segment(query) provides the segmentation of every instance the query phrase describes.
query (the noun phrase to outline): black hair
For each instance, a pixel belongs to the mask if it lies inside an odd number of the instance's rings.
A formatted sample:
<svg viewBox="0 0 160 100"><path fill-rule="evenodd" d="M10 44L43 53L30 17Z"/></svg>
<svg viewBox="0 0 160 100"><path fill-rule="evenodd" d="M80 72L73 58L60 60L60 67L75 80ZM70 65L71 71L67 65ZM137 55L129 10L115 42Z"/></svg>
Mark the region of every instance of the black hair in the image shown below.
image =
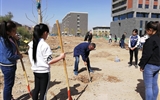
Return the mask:
<svg viewBox="0 0 160 100"><path fill-rule="evenodd" d="M153 29L155 31L157 31L157 22L155 22L151 21L147 23L145 28L146 30Z"/></svg>
<svg viewBox="0 0 160 100"><path fill-rule="evenodd" d="M94 47L95 48L96 48L96 44L94 43L90 43L90 45Z"/></svg>
<svg viewBox="0 0 160 100"><path fill-rule="evenodd" d="M132 33L133 32L136 32L134 33L138 34L138 30L137 29L133 29Z"/></svg>
<svg viewBox="0 0 160 100"><path fill-rule="evenodd" d="M41 24L37 24L34 28L33 35L33 56L32 54L34 62L36 63L37 59L36 58L37 48L39 41L42 36L44 32L49 32L49 29L47 25L42 23Z"/></svg>
<svg viewBox="0 0 160 100"><path fill-rule="evenodd" d="M13 28L16 28L16 24L12 21L7 21L9 22L3 21L0 23L0 37L3 37L4 38L4 42L6 46L10 46L11 44L10 40L9 39L9 34L6 32L11 32Z"/></svg>
<svg viewBox="0 0 160 100"><path fill-rule="evenodd" d="M157 25L157 33L160 38L160 21Z"/></svg>

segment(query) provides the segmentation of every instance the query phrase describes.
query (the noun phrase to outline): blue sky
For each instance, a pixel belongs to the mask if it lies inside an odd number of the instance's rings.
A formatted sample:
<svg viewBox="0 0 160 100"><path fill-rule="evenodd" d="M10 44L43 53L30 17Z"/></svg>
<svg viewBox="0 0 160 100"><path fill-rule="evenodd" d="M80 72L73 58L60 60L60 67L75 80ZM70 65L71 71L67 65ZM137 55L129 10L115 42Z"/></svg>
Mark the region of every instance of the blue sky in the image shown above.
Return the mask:
<svg viewBox="0 0 160 100"><path fill-rule="evenodd" d="M55 20L59 20L59 22L61 22L64 16L68 13L73 11L76 12L88 12L88 28L91 29L92 27L99 26L110 26L110 23L112 19L111 16L111 0L41 0L42 2L42 8L43 14L44 16L43 21L46 21L51 27L57 21ZM37 22L37 13L36 4L36 0L0 0L0 15L4 15L8 13L8 12L12 12L12 13L14 16L13 20L14 20L24 25L30 25L28 26L35 25L35 24L30 21L26 18L25 14L31 19L36 22ZM35 16L35 18L32 13L32 12L32 10ZM47 5L47 10L43 10L46 8Z"/></svg>

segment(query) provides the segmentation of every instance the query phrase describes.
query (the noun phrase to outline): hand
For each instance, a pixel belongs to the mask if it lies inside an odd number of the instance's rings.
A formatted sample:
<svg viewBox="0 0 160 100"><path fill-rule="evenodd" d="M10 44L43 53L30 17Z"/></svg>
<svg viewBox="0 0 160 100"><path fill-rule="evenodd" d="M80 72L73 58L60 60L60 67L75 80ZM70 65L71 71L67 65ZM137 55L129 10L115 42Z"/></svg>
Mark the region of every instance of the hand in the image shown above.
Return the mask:
<svg viewBox="0 0 160 100"><path fill-rule="evenodd" d="M140 71L143 72L145 70L141 68L140 67Z"/></svg>
<svg viewBox="0 0 160 100"><path fill-rule="evenodd" d="M65 53L61 53L60 56L61 59L65 58Z"/></svg>
<svg viewBox="0 0 160 100"><path fill-rule="evenodd" d="M87 66L87 62L84 62L84 65Z"/></svg>
<svg viewBox="0 0 160 100"><path fill-rule="evenodd" d="M20 59L24 58L23 57L23 55L22 54L18 54Z"/></svg>

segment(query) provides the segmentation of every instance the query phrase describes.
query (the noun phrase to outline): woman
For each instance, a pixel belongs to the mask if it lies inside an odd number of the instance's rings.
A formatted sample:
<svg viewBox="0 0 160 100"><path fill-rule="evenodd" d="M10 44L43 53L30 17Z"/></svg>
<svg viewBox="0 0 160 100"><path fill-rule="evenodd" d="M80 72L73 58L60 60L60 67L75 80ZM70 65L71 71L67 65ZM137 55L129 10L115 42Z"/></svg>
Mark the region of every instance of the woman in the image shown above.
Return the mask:
<svg viewBox="0 0 160 100"><path fill-rule="evenodd" d="M143 72L143 76L145 87L145 100L157 100L158 92L158 86L157 82L158 78L158 73L160 69L160 24L159 24L156 22L150 21L152 22L147 23L146 28L146 32L149 36L149 37L146 41L143 47L142 57L141 57L139 65L140 66L140 70Z"/></svg>
<svg viewBox="0 0 160 100"><path fill-rule="evenodd" d="M136 29L135 28L132 32L132 34L129 38L129 45L128 43L129 48L130 58L129 67L132 66L133 54L134 52L135 60L135 67L138 68L137 63L138 65L138 47L140 43L140 36L138 34L138 30Z"/></svg>
<svg viewBox="0 0 160 100"><path fill-rule="evenodd" d="M65 56L65 54L63 52L60 56L53 59L52 56L52 52L49 46L44 40L46 40L49 32L49 29L47 25L41 23L41 24L36 25L34 28L33 37L33 42L32 40L29 44L29 50L28 52L30 61L32 65L32 69L34 74L35 84L34 90L33 93L33 100L38 100L38 98L39 92L40 94L40 98L39 100L46 100L46 94L47 92L50 79L50 64L55 63L64 58Z"/></svg>
<svg viewBox="0 0 160 100"><path fill-rule="evenodd" d="M16 24L14 22L10 21L6 22L4 20L1 24L0 22L0 56L1 54L0 61L0 65L2 72L4 76L4 83L3 96L3 100L11 100L13 99L12 94L12 89L14 84L16 69L17 68L16 65L18 59L22 58L22 55L18 54L17 53L16 44L15 46L14 38L16 34Z"/></svg>

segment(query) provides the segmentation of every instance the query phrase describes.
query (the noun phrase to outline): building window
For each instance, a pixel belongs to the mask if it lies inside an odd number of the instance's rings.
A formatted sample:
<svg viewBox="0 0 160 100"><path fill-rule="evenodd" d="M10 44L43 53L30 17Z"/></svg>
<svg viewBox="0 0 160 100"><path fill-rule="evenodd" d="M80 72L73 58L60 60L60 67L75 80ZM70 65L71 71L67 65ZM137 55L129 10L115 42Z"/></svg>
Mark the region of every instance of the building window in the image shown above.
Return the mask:
<svg viewBox="0 0 160 100"><path fill-rule="evenodd" d="M160 14L152 13L151 16L151 18L160 18Z"/></svg>
<svg viewBox="0 0 160 100"><path fill-rule="evenodd" d="M155 5L154 4L153 9L157 9L157 5Z"/></svg>
<svg viewBox="0 0 160 100"><path fill-rule="evenodd" d="M147 3L145 6L145 9L148 9L149 7L149 5Z"/></svg>
<svg viewBox="0 0 160 100"><path fill-rule="evenodd" d="M137 12L136 17L148 18L149 13L141 13Z"/></svg>
<svg viewBox="0 0 160 100"><path fill-rule="evenodd" d="M139 3L138 8L142 8L143 6L144 5L140 4Z"/></svg>
<svg viewBox="0 0 160 100"><path fill-rule="evenodd" d="M159 0L155 0L153 1L157 1Z"/></svg>
<svg viewBox="0 0 160 100"><path fill-rule="evenodd" d="M133 18L133 14L135 13L131 12L129 13L127 13L127 18Z"/></svg>
<svg viewBox="0 0 160 100"><path fill-rule="evenodd" d="M122 20L126 19L126 14L122 14L124 15L120 15L120 20Z"/></svg>
<svg viewBox="0 0 160 100"><path fill-rule="evenodd" d="M140 23L140 27L141 29L143 25L143 21L141 19Z"/></svg>
<svg viewBox="0 0 160 100"><path fill-rule="evenodd" d="M119 19L118 15L117 17L116 15L114 18L113 16L113 21L118 21Z"/></svg>

